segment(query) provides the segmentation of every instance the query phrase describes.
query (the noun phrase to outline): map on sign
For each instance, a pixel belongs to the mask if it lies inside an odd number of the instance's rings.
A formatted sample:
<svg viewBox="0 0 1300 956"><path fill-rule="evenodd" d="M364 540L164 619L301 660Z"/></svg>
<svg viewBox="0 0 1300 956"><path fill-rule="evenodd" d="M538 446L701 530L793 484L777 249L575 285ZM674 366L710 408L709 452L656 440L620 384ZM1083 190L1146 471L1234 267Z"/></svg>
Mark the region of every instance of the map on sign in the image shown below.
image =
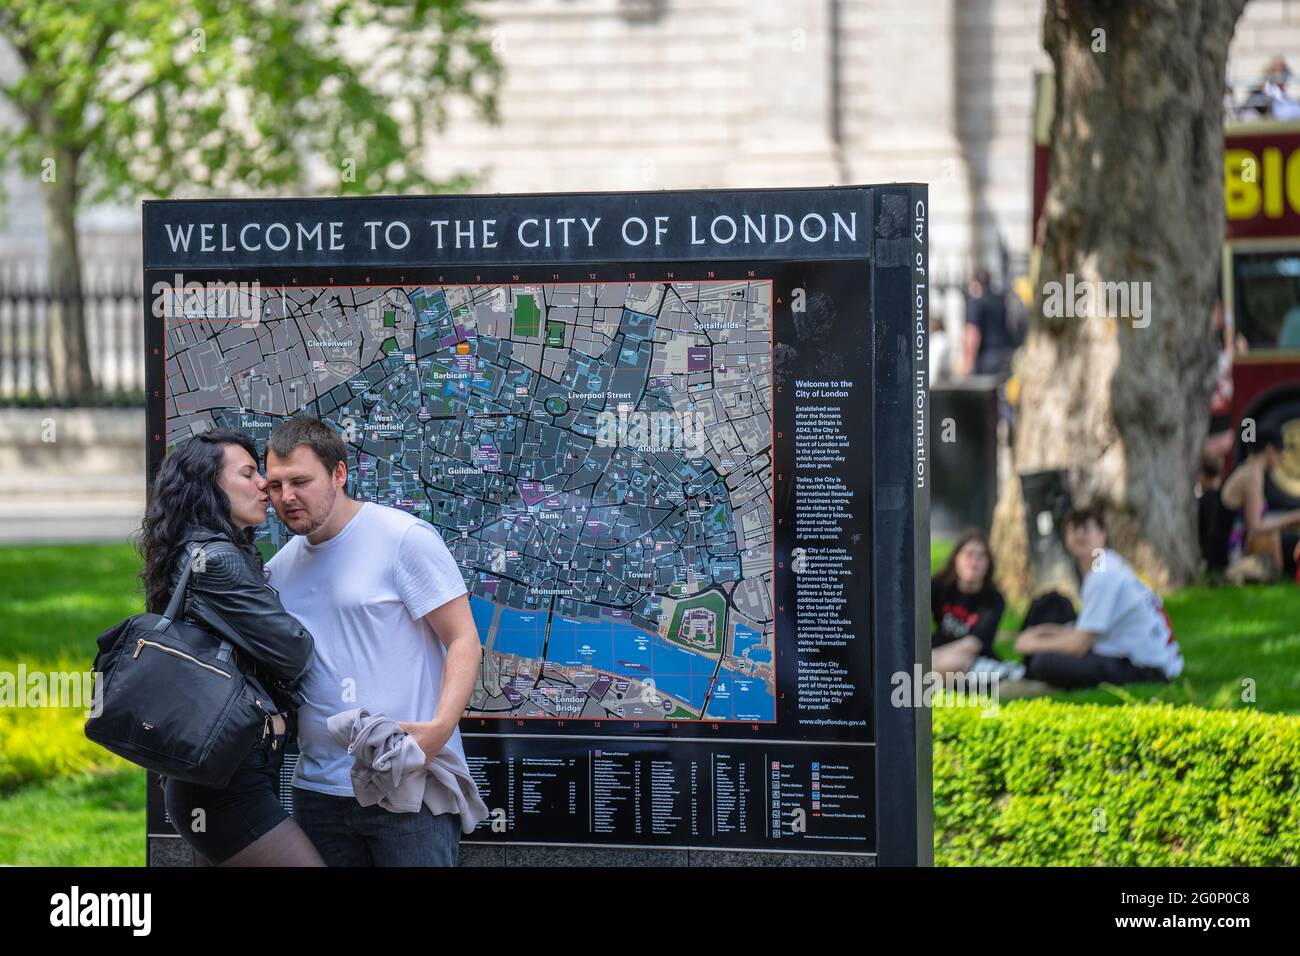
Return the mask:
<svg viewBox="0 0 1300 956"><path fill-rule="evenodd" d="M464 574L485 655L466 717L771 722L776 720L772 526L772 283L752 279L736 281L289 287L260 289L260 320L240 321L189 308L166 322L167 443L215 426L234 427L262 444L276 422L301 410L338 427L349 446L353 496L409 511L436 525ZM289 535L274 516L264 533L275 550Z"/></svg>

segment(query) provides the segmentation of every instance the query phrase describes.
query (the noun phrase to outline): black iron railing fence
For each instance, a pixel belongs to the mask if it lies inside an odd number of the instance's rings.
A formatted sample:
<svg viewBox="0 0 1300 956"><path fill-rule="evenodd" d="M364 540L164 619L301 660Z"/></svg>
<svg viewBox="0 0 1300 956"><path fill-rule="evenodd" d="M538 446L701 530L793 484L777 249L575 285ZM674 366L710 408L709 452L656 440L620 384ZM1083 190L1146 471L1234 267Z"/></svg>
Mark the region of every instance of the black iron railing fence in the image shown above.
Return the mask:
<svg viewBox="0 0 1300 956"><path fill-rule="evenodd" d="M26 263L0 262L0 406L131 406L144 404L143 310L139 267L125 266L87 271L79 298L54 293L42 269ZM91 380L89 385L65 396L52 386L50 359L52 324L58 310L79 301L84 323Z"/></svg>
<svg viewBox="0 0 1300 956"><path fill-rule="evenodd" d="M144 402L143 306L140 267L132 264L93 265L85 269L81 299L92 385L79 393L61 397L52 386L50 362L52 315L66 300L53 292L42 267L0 259L0 406L142 406ZM970 261L932 261L928 284L932 313L937 317L961 305L967 277L974 267ZM1015 275L1004 261L994 276Z"/></svg>

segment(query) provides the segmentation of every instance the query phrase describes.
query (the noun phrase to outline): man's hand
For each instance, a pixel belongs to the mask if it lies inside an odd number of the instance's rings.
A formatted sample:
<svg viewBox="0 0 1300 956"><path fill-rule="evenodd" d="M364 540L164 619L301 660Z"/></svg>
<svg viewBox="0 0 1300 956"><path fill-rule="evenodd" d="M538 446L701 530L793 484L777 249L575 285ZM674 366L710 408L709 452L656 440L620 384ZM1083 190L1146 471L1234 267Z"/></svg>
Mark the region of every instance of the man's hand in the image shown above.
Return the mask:
<svg viewBox="0 0 1300 956"><path fill-rule="evenodd" d="M448 742L455 728L454 724L448 725L435 720L419 722L408 722L398 721L398 726L409 733L417 742L424 754L426 764L434 758Z"/></svg>

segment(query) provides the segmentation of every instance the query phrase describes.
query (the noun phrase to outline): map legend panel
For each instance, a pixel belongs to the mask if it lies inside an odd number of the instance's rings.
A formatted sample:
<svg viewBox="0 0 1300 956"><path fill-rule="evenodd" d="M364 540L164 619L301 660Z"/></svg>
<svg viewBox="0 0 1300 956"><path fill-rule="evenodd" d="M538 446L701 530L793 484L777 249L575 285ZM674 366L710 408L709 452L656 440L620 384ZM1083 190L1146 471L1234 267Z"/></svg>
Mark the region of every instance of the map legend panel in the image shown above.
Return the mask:
<svg viewBox="0 0 1300 956"><path fill-rule="evenodd" d="M572 842L629 845L804 850L865 853L874 851L872 800L873 775L871 748L830 745L816 751L824 759L812 760L799 745L721 744L684 741L618 740L574 755L570 742L531 736L486 738L470 748L469 767L491 814L467 840L537 843ZM814 807L815 765L836 767L840 780L850 781L825 808Z"/></svg>

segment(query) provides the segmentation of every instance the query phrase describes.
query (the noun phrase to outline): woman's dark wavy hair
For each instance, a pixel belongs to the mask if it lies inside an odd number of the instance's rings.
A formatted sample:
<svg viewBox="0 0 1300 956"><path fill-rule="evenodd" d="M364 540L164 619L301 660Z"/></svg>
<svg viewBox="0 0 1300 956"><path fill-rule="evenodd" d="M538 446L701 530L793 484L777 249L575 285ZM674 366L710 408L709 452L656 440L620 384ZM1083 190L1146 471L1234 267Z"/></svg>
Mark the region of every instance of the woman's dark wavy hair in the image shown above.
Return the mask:
<svg viewBox="0 0 1300 956"><path fill-rule="evenodd" d="M242 447L257 461L257 448L248 436L231 429L219 428L197 434L169 453L162 463L153 484L149 502L141 527L137 546L145 562L141 577L146 596L146 610L160 614L171 595L171 570L188 531L197 528L221 532L237 545L260 557L253 543L253 528L236 529L230 519L230 500L218 483L226 446L232 444Z"/></svg>
<svg viewBox="0 0 1300 956"><path fill-rule="evenodd" d="M955 562L958 554L965 545L972 542L980 543L984 547L988 560L988 568L979 594L985 594L995 589L994 581L995 567L992 550L988 538L981 530L972 528L965 531L960 534L941 569L935 576L935 583L944 587L954 584L956 580Z"/></svg>

